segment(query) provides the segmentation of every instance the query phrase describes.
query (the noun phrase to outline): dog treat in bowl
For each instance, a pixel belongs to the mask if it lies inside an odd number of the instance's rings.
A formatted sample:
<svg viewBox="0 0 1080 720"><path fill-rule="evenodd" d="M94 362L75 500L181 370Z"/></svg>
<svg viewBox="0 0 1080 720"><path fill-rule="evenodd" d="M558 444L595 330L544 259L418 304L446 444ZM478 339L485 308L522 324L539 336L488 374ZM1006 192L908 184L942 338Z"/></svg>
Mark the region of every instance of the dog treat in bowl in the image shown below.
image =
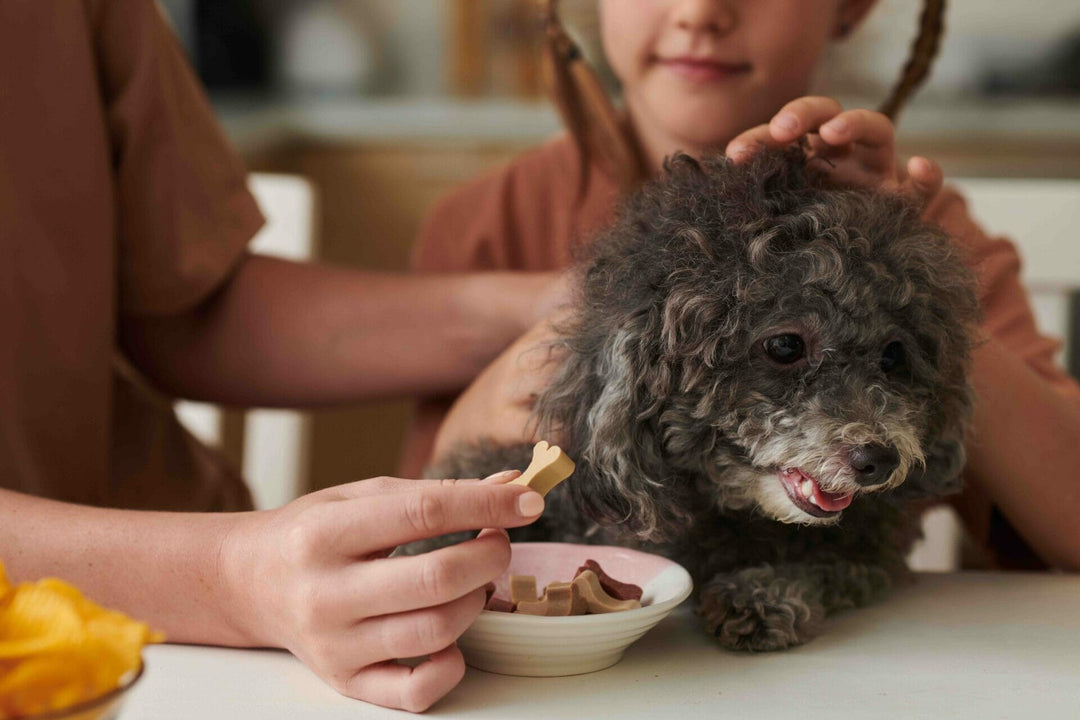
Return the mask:
<svg viewBox="0 0 1080 720"><path fill-rule="evenodd" d="M615 612L640 608L641 602L635 599L619 600L610 596L602 587L598 576L591 570L585 570L574 579L573 585L578 588L585 600L589 612L595 614Z"/></svg>
<svg viewBox="0 0 1080 720"><path fill-rule="evenodd" d="M581 615L586 613L588 609L587 601L577 586L576 583L552 582L547 585L543 597L535 601L522 601L516 604L515 612L526 614L549 616L560 616Z"/></svg>
<svg viewBox="0 0 1080 720"><path fill-rule="evenodd" d="M587 559L583 565L576 570L575 577L579 576L586 570L591 570L598 577L600 585L607 594L618 600L640 600L642 596L642 588L636 585L619 581L606 574L595 559Z"/></svg>
<svg viewBox="0 0 1080 720"><path fill-rule="evenodd" d="M510 575L510 601L495 596L492 583L484 609L502 612L510 612L542 616L564 616L608 613L641 608L642 589L636 585L621 582L608 576L595 560L590 559L579 568L571 582L551 582L546 586L542 597L538 597L536 578L530 575Z"/></svg>
<svg viewBox="0 0 1080 720"><path fill-rule="evenodd" d="M545 441L540 441L533 447L533 456L529 466L520 476L510 483L527 486L543 496L573 473L575 466L574 462L557 446L550 445Z"/></svg>
<svg viewBox="0 0 1080 720"><path fill-rule="evenodd" d="M528 602L533 602L538 600L536 581L535 576L519 575L512 575L510 579L510 602L516 605L523 601Z"/></svg>

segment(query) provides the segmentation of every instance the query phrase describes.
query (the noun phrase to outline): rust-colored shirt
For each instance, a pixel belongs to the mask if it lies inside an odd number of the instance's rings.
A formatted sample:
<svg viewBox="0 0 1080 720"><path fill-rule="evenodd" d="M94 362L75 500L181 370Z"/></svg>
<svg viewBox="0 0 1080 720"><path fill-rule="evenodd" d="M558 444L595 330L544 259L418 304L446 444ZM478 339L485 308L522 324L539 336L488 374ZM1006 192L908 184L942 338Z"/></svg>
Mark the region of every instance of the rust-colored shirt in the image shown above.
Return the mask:
<svg viewBox="0 0 1080 720"><path fill-rule="evenodd" d="M425 223L414 250L413 269L425 272L459 272L473 270L545 271L563 268L570 262L573 245L611 218L618 192L615 181L593 168L585 195L578 198L579 157L570 139L564 135L451 193L438 204ZM1080 403L1080 386L1053 360L1060 343L1039 333L1024 289L1019 278L1020 261L1014 245L1003 238L991 238L970 218L963 197L946 187L926 210L927 219L937 222L968 250L980 282L983 327L1062 394ZM974 482L957 504L977 542L1008 564L1002 554L1015 555L1022 564L1025 548L1004 546L1018 540L993 508L987 497ZM415 476L429 458L434 437L452 399L427 399L418 404L400 472L406 477ZM1000 540L997 547L990 547L990 539Z"/></svg>
<svg viewBox="0 0 1080 720"><path fill-rule="evenodd" d="M224 281L263 218L246 188L244 169L227 144L171 30L152 0L18 0L0 3L0 487L85 504L164 509L240 509L251 504L241 480L177 425L169 399L155 394L117 354L116 335L119 317L177 313L198 305Z"/></svg>

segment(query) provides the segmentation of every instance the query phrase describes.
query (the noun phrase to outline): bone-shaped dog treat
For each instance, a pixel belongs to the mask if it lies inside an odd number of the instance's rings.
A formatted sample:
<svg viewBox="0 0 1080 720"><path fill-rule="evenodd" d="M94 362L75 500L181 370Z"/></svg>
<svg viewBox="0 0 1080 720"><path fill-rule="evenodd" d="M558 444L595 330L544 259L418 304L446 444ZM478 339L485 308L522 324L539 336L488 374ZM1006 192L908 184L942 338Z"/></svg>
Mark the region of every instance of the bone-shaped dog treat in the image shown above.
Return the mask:
<svg viewBox="0 0 1080 720"><path fill-rule="evenodd" d="M601 586L599 578L596 573L591 570L586 570L576 576L572 584L579 586L581 593L585 599L590 613L606 613L641 608L640 600L631 599L627 600L619 600L608 595Z"/></svg>
<svg viewBox="0 0 1080 720"><path fill-rule="evenodd" d="M540 441L534 446L532 460L526 470L516 479L510 483L527 486L544 496L554 487L571 475L575 467L574 462L557 446L551 446L545 441Z"/></svg>
<svg viewBox="0 0 1080 720"><path fill-rule="evenodd" d="M520 601L516 607L516 612L524 614L551 616L566 616L571 614L573 594L570 583L561 583L553 582L546 587L543 597L535 601Z"/></svg>
<svg viewBox="0 0 1080 720"><path fill-rule="evenodd" d="M515 605L519 605L523 602L536 602L538 599L535 576L527 575L511 575L510 580L510 601Z"/></svg>
<svg viewBox="0 0 1080 720"><path fill-rule="evenodd" d="M616 599L621 600L631 599L640 601L643 593L641 586L619 581L609 576L601 567L598 562L592 559L587 559L583 566L579 567L575 574L575 578L586 570L590 570L598 576L601 586L607 594Z"/></svg>

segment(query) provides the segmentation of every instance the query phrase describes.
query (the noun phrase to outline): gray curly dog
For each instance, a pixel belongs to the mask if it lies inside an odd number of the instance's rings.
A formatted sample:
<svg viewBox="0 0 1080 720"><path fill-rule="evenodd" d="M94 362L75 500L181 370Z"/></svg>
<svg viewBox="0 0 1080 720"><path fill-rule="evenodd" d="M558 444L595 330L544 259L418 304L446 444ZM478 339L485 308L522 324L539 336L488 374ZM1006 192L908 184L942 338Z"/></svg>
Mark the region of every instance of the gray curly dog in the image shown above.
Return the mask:
<svg viewBox="0 0 1080 720"><path fill-rule="evenodd" d="M511 532L512 539L617 544L663 553L687 567L696 581L698 610L706 629L726 648L760 651L788 648L813 638L831 614L878 600L908 575L904 557L919 534L918 509L927 498L958 491L973 396L967 378L978 313L974 279L958 247L940 229L921 220L918 207L896 195L826 186L827 165L791 148L764 152L740 167L719 156L698 161L681 154L667 161L664 174L623 203L613 224L588 245L580 259L575 314L560 330L558 353L565 359L538 402L535 415L543 436L557 441L578 464L574 475L549 495L547 509L537 524ZM479 477L509 467L527 467L532 446L499 447L484 443L457 449L428 469L434 477Z"/></svg>

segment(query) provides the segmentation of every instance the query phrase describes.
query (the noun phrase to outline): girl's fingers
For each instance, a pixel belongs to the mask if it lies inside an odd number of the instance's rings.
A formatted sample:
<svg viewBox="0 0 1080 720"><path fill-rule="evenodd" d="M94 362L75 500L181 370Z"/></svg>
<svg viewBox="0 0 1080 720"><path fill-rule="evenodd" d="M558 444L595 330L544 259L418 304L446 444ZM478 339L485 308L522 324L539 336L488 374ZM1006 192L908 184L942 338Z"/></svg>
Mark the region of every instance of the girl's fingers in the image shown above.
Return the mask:
<svg viewBox="0 0 1080 720"><path fill-rule="evenodd" d="M748 159L759 149L763 147L776 146L781 144L773 140L768 125L762 124L741 133L730 141L725 149L725 155L737 164Z"/></svg>
<svg viewBox="0 0 1080 720"><path fill-rule="evenodd" d="M797 99L785 105L771 120L768 124L760 125L743 132L730 141L724 153L738 163L749 158L761 147L780 147L788 145L811 133L816 133L823 124L843 114L843 108L836 100L826 97L810 96ZM812 147L819 144L812 142Z"/></svg>
<svg viewBox="0 0 1080 720"><path fill-rule="evenodd" d="M906 166L909 182L913 191L922 202L930 201L940 191L944 183L943 172L937 163L925 157L916 156L909 159Z"/></svg>
<svg viewBox="0 0 1080 720"><path fill-rule="evenodd" d="M355 622L362 619L439 606L462 597L498 577L507 568L510 558L509 541L504 531L483 532L478 537L453 545L415 556L390 557L372 562L354 563L334 576L331 587L323 593L321 610L327 617L338 618L343 622Z"/></svg>
<svg viewBox="0 0 1080 720"><path fill-rule="evenodd" d="M338 690L344 695L386 707L401 709L412 712L421 712L427 709L459 683L465 672L464 659L455 644L434 653L414 668L391 661L378 663L364 668L347 680L344 687Z"/></svg>
<svg viewBox="0 0 1080 720"><path fill-rule="evenodd" d="M858 163L862 171L878 175L883 179L896 178L895 136L893 124L885 115L872 111L860 109L841 113L818 128L818 137L830 147L823 154L829 158L833 146L843 155Z"/></svg>
<svg viewBox="0 0 1080 720"><path fill-rule="evenodd" d="M891 153L895 144L894 126L887 116L877 112L863 109L855 109L843 112L830 119L816 129L823 140L830 145L840 145L854 143L872 149L887 148Z"/></svg>
<svg viewBox="0 0 1080 720"><path fill-rule="evenodd" d="M839 102L831 98L816 96L807 96L789 102L773 117L768 126L774 142L780 144L790 143L809 133L814 133L825 123L842 113L843 109Z"/></svg>

